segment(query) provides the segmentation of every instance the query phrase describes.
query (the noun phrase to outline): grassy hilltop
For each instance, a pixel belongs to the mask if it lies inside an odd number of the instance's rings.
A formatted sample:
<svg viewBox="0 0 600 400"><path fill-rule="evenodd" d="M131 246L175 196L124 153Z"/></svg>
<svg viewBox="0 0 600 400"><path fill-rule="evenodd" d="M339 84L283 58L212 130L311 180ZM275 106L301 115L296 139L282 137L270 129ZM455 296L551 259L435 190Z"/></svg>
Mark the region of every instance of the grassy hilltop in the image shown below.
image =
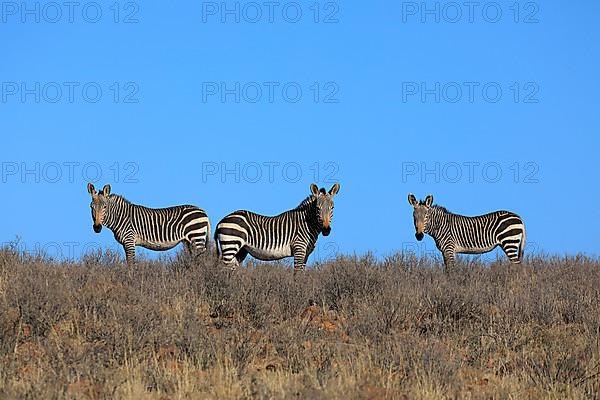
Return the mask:
<svg viewBox="0 0 600 400"><path fill-rule="evenodd" d="M181 398L372 399L541 399L598 398L600 394L600 262L596 259L547 257L528 259L522 268L503 263L459 263L455 271L446 274L436 261L397 256L380 262L370 257L340 257L296 276L281 264L252 264L233 273L214 266L214 255L209 255L196 265L181 255L171 261L142 261L133 269L127 269L119 258L109 253L64 263L27 256L6 248L0 252L0 398L72 398L177 399Z"/></svg>

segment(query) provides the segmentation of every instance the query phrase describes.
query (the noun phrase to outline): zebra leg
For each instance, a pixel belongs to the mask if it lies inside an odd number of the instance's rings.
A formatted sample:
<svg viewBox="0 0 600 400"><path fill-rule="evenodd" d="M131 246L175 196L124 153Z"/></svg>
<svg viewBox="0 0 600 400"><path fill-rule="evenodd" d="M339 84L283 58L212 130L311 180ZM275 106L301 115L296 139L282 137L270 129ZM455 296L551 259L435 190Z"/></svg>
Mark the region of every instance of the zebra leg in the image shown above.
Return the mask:
<svg viewBox="0 0 600 400"><path fill-rule="evenodd" d="M512 264L520 264L521 260L519 256L519 247L520 243L515 244L511 243L503 243L502 242L501 247L504 252L509 259Z"/></svg>
<svg viewBox="0 0 600 400"><path fill-rule="evenodd" d="M195 262L197 261L198 257L201 253L198 252L196 247L190 242L184 239L183 242L186 250L185 250L187 254L190 258L192 260Z"/></svg>
<svg viewBox="0 0 600 400"><path fill-rule="evenodd" d="M131 239L124 241L122 245L124 249L126 257L126 262L128 266L133 266L135 263L135 241L132 239Z"/></svg>
<svg viewBox="0 0 600 400"><path fill-rule="evenodd" d="M220 233L219 228L217 228L217 232L215 236L215 243L217 247L217 253L219 256L219 258L224 264L229 265L236 262L236 258L238 253L244 249L245 241L241 238L228 235Z"/></svg>
<svg viewBox="0 0 600 400"><path fill-rule="evenodd" d="M443 252L443 257L446 270L454 268L455 264L455 252L452 250L447 250Z"/></svg>
<svg viewBox="0 0 600 400"><path fill-rule="evenodd" d="M238 268L240 264L237 259L237 256L221 256L220 260L218 261L222 261L226 268L230 268L232 271Z"/></svg>
<svg viewBox="0 0 600 400"><path fill-rule="evenodd" d="M292 248L292 253L294 260L294 272L300 271L304 271L305 269L306 261L308 257L306 250L306 247L301 245L297 245Z"/></svg>
<svg viewBox="0 0 600 400"><path fill-rule="evenodd" d="M247 252L246 248L241 248L239 252L236 254L235 258L237 262L238 266L241 265L247 256L248 254L248 250Z"/></svg>
<svg viewBox="0 0 600 400"><path fill-rule="evenodd" d="M201 255L205 253L206 249L205 242L191 241L184 239L183 242L186 248L188 255L194 259L194 261L197 261Z"/></svg>
<svg viewBox="0 0 600 400"><path fill-rule="evenodd" d="M185 240L183 242L187 253L191 256L194 255L194 249L192 245L189 241Z"/></svg>
<svg viewBox="0 0 600 400"><path fill-rule="evenodd" d="M509 259L512 264L520 264L522 259L524 244L525 246L525 235L524 231L512 235L500 238L499 244L503 251Z"/></svg>
<svg viewBox="0 0 600 400"><path fill-rule="evenodd" d="M208 239L206 235L203 235L199 236L194 236L188 237L184 240L188 243L193 250L194 250L195 254L201 255L202 254L207 250L207 241Z"/></svg>
<svg viewBox="0 0 600 400"><path fill-rule="evenodd" d="M248 254L248 252L243 246L235 253L231 253L231 251L225 254L221 254L221 259L227 268L229 268L233 271L237 269L241 264L244 260Z"/></svg>

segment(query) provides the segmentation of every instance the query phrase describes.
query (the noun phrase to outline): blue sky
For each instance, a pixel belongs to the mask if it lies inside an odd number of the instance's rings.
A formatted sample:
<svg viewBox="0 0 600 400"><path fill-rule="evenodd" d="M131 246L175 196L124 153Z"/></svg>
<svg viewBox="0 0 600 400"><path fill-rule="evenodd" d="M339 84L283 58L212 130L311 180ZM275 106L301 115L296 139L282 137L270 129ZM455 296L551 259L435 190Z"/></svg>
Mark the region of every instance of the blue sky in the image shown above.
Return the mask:
<svg viewBox="0 0 600 400"><path fill-rule="evenodd" d="M461 214L474 215L498 209L514 210L525 219L532 250L557 254L598 253L599 224L597 170L599 112L599 3L594 1L562 2L481 2L471 10L460 2L276 2L271 10L264 2L82 2L71 9L60 2L3 2L0 23L1 74L0 121L3 143L0 150L3 221L0 225L0 241L7 242L19 236L27 250L46 247L49 253L77 257L86 246L117 246L110 232L93 233L86 184L91 179L98 187L110 182L114 192L153 208L191 202L207 210L214 226L226 213L243 208L270 215L296 206L308 193L311 182L328 187L340 181L331 236L321 239L313 261L336 253L372 252L381 257L400 250L434 251L434 243L429 237L417 247L406 193L433 194L435 202Z"/></svg>

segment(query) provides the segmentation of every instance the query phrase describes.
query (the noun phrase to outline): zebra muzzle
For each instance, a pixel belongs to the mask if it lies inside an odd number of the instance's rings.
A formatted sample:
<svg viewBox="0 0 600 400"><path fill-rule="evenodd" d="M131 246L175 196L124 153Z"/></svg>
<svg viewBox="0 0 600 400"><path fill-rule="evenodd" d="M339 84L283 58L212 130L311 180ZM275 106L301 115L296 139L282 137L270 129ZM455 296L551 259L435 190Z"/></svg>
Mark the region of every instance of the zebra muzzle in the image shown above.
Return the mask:
<svg viewBox="0 0 600 400"><path fill-rule="evenodd" d="M419 241L421 241L424 237L424 233L418 232L415 235L416 239Z"/></svg>
<svg viewBox="0 0 600 400"><path fill-rule="evenodd" d="M329 235L331 231L331 227L324 227L322 230L322 232L323 236L327 236Z"/></svg>
<svg viewBox="0 0 600 400"><path fill-rule="evenodd" d="M99 233L100 233L102 229L102 225L100 224L94 224L93 227L94 232Z"/></svg>

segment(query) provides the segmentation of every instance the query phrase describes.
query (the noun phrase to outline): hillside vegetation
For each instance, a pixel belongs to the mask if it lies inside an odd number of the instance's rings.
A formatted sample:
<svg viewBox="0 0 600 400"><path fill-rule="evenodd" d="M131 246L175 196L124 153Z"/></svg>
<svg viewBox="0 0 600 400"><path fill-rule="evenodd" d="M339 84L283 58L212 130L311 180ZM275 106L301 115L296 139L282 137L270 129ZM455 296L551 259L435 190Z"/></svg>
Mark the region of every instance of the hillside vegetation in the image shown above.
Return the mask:
<svg viewBox="0 0 600 400"><path fill-rule="evenodd" d="M28 256L6 247L0 254L0 398L186 399L270 398L279 399L563 399L598 398L600 394L600 261L583 257L528 259L522 267L506 263L459 262L455 270L446 273L438 261L398 255L380 262L372 257L339 257L295 276L285 264L252 264L233 272L215 266L213 254L195 262L181 255L171 260L141 262L133 269L127 269L120 258L110 253L87 256L76 262L60 262Z"/></svg>

